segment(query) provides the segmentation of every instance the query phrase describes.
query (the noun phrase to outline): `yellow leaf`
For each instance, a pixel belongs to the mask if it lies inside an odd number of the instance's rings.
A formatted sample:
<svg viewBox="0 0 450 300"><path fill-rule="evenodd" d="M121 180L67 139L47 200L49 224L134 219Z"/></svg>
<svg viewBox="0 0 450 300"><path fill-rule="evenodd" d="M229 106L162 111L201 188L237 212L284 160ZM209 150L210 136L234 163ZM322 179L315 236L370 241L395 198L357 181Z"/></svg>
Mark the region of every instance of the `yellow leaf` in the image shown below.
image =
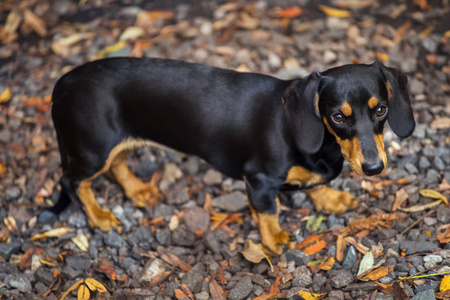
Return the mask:
<svg viewBox="0 0 450 300"><path fill-rule="evenodd" d="M38 234L29 239L32 241L45 238L56 237L60 237L68 233L74 232L75 230L74 228L64 227L60 227L62 228L53 229L41 234Z"/></svg>
<svg viewBox="0 0 450 300"><path fill-rule="evenodd" d="M440 193L434 190L428 189L423 189L420 191L420 195L422 195L422 196L434 199L442 200L447 204L448 204L448 200L447 197Z"/></svg>
<svg viewBox="0 0 450 300"><path fill-rule="evenodd" d="M6 173L7 170L5 166L1 163L0 164L0 174Z"/></svg>
<svg viewBox="0 0 450 300"><path fill-rule="evenodd" d="M377 59L378 59L385 62L389 61L389 55L385 53L377 52L376 55Z"/></svg>
<svg viewBox="0 0 450 300"><path fill-rule="evenodd" d="M63 294L59 300L63 300L63 299L68 296L67 295L74 290L76 290L80 285L81 284L82 284L84 280L82 279L81 279L74 284Z"/></svg>
<svg viewBox="0 0 450 300"><path fill-rule="evenodd" d="M86 285L82 284L78 290L77 295L77 299L80 300L89 300L90 298L90 292Z"/></svg>
<svg viewBox="0 0 450 300"><path fill-rule="evenodd" d="M72 242L76 244L81 250L85 252L87 251L89 246L89 242L87 238L84 234L78 234L78 235L72 238Z"/></svg>
<svg viewBox="0 0 450 300"><path fill-rule="evenodd" d="M323 11L327 16L329 16L337 18L344 18L352 16L352 14L350 11L338 9L323 5L319 5L319 9Z"/></svg>
<svg viewBox="0 0 450 300"><path fill-rule="evenodd" d="M300 291L298 292L301 297L306 300L312 300L321 299L325 297L327 293L319 294L315 294L305 291Z"/></svg>
<svg viewBox="0 0 450 300"><path fill-rule="evenodd" d="M450 289L450 275L446 275L442 280L440 286L439 291L443 292L444 291L449 291Z"/></svg>
<svg viewBox="0 0 450 300"><path fill-rule="evenodd" d="M105 286L103 284L96 280L92 278L87 278L85 281L86 285L88 286L90 290L95 291L97 290L98 292L103 293L107 292L107 290Z"/></svg>
<svg viewBox="0 0 450 300"><path fill-rule="evenodd" d="M425 205L417 205L405 208L399 207L398 210L400 210L404 212L409 212L411 213L418 212L433 208L441 204L444 201L441 199Z"/></svg>
<svg viewBox="0 0 450 300"><path fill-rule="evenodd" d="M124 41L120 41L115 44L107 47L100 51L97 55L98 58L101 58L107 55L108 54L116 52L120 50L126 46L128 42Z"/></svg>
<svg viewBox="0 0 450 300"><path fill-rule="evenodd" d="M20 231L17 226L16 221L13 216L9 216L3 219L4 224L5 224L9 231L10 232L17 236L20 235Z"/></svg>
<svg viewBox="0 0 450 300"><path fill-rule="evenodd" d="M361 280L366 281L366 280L370 280L372 281L377 280L388 275L389 271L389 268L387 267L380 267L382 268L375 269L371 271L365 275L361 277Z"/></svg>
<svg viewBox="0 0 450 300"><path fill-rule="evenodd" d="M262 259L266 259L269 263L272 268L272 264L270 259L265 253L261 244L254 244L250 239L249 241L248 248L241 252L246 260L247 260L254 263L259 263Z"/></svg>
<svg viewBox="0 0 450 300"><path fill-rule="evenodd" d="M4 103L9 101L11 98L11 92L10 88L8 88L0 94L0 103Z"/></svg>

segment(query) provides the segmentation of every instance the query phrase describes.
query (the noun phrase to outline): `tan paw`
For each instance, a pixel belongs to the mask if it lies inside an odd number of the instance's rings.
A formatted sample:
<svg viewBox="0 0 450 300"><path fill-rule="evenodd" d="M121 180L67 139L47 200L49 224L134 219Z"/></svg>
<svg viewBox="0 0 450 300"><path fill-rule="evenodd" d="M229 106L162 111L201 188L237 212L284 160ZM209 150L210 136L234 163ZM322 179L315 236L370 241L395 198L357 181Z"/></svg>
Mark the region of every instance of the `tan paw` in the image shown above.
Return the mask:
<svg viewBox="0 0 450 300"><path fill-rule="evenodd" d="M158 188L153 185L154 184L148 183L144 185L144 186L137 190L127 194L127 197L131 199L132 201L133 206L141 207L145 207L149 206L152 207L157 204L159 200L163 197Z"/></svg>
<svg viewBox="0 0 450 300"><path fill-rule="evenodd" d="M326 186L322 186L317 188L306 191L308 195L311 199L317 211L323 210L325 213L338 215L344 213L348 208L353 209L357 208L358 203L354 196L348 192L335 190Z"/></svg>
<svg viewBox="0 0 450 300"><path fill-rule="evenodd" d="M263 236L262 237L262 241L263 245L269 249L274 255L278 255L282 254L285 247L285 246L289 249L293 249L295 245L295 242L293 237L289 232L282 230L284 231L281 231L276 234L271 235L267 233Z"/></svg>
<svg viewBox="0 0 450 300"><path fill-rule="evenodd" d="M107 232L113 228L116 228L119 233L121 233L122 229L121 225L120 227L120 222L112 212L108 210L100 209L101 210L97 210L93 213L89 214L88 222L91 227L99 228L102 232Z"/></svg>

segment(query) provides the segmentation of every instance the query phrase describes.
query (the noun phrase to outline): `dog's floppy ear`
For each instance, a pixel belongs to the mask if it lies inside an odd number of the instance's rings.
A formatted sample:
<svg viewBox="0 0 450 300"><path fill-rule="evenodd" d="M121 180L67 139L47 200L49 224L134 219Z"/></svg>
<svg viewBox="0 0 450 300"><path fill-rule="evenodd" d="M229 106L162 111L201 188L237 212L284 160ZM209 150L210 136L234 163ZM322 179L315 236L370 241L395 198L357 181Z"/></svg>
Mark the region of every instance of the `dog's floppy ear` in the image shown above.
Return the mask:
<svg viewBox="0 0 450 300"><path fill-rule="evenodd" d="M318 105L319 97L319 84L321 80L321 76L319 72L315 72L305 78L293 81L289 87L283 92L283 103L288 127L294 139L296 145L299 150L306 153L314 153L318 151L322 144L324 136L324 126L321 119Z"/></svg>
<svg viewBox="0 0 450 300"><path fill-rule="evenodd" d="M375 62L374 65L380 69L385 78L385 82L388 95L389 107L389 111L388 122L395 134L402 138L405 138L411 135L415 127L415 123L409 96L407 80L406 75L397 69L386 67L381 62Z"/></svg>

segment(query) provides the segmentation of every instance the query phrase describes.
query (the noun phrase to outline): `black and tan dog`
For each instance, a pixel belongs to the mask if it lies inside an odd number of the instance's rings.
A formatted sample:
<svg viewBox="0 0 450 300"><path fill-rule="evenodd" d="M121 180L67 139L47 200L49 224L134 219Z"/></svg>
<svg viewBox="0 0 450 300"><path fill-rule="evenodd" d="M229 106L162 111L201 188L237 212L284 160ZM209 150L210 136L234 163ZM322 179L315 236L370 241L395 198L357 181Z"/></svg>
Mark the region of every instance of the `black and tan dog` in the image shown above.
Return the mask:
<svg viewBox="0 0 450 300"><path fill-rule="evenodd" d="M131 173L126 164L126 156L133 148L149 145L161 145L188 154L198 155L227 176L245 180L248 196L254 219L259 227L263 244L276 254L282 253L283 245L293 246L290 234L282 230L278 222L279 208L278 192L284 185L295 185L305 188L328 182L341 173L344 157L348 160L353 170L361 176L377 175L383 171L387 162L383 141L384 132L383 125L387 119L393 131L402 138L412 134L415 124L408 94L406 76L395 69L388 68L377 62L371 65L347 65L331 69L321 73L316 72L302 79L286 81L255 73L243 73L179 61L159 59L111 58L88 63L75 69L61 78L54 89L52 114L62 159L61 195L55 206L41 215L41 219L46 220L50 214L59 213L73 200L81 201L91 226L107 231L120 224L112 212L100 208L91 189L92 180L109 169L124 190L127 197L139 202L158 192L155 186L143 182ZM332 206L347 196L343 193L326 201Z"/></svg>

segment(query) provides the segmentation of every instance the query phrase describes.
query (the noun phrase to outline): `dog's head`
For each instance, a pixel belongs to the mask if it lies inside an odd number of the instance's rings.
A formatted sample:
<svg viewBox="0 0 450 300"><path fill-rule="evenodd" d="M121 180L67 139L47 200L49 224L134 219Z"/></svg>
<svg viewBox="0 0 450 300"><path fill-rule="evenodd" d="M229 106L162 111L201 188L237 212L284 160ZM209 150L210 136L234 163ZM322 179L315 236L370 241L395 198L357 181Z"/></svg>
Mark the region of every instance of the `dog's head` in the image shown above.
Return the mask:
<svg viewBox="0 0 450 300"><path fill-rule="evenodd" d="M293 81L283 94L283 101L289 129L299 150L306 153L316 153L320 148L324 138L325 130L334 135L342 153L346 158L355 172L362 176L376 175L382 172L386 166L387 160L383 142L385 121L388 121L394 133L403 138L410 136L414 130L415 124L407 87L407 77L398 70L386 67L381 62L376 62L371 65L346 65L328 70L322 73L315 72L305 78Z"/></svg>

